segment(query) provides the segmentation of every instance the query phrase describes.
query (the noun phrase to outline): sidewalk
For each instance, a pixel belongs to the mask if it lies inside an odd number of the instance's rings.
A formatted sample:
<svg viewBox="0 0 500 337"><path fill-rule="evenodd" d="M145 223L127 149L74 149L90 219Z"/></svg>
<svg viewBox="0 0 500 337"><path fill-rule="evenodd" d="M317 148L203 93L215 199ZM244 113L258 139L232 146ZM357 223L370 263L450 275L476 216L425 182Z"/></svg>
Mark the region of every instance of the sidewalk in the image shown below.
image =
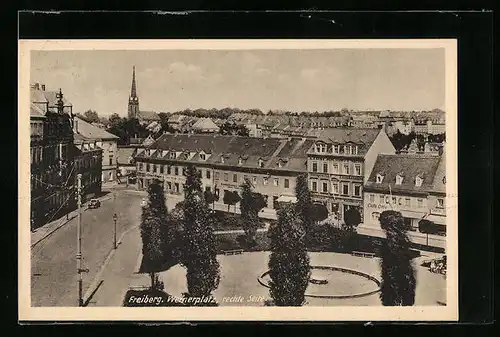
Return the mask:
<svg viewBox="0 0 500 337"><path fill-rule="evenodd" d="M75 210L65 215L38 228L31 232L31 248L35 247L37 244L68 223L68 222L77 217L79 211ZM101 202L107 200L111 199L111 196L107 195L98 198ZM82 205L83 211L85 211L85 205Z"/></svg>
<svg viewBox="0 0 500 337"><path fill-rule="evenodd" d="M112 251L109 257L98 274L89 290L85 295L85 302L88 307L122 307L124 296L131 285L131 281L138 277L147 285L149 281L148 275L136 274L140 264L142 256L141 252L142 246L139 227L134 227L125 233L118 246L116 251Z"/></svg>

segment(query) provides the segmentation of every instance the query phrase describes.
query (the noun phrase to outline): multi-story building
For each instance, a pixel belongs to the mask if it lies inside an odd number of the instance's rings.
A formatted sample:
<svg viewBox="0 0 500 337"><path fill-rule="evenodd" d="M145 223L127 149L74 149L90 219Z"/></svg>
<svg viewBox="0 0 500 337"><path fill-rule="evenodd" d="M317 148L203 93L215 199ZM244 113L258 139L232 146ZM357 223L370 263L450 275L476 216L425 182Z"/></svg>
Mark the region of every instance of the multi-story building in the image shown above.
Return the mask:
<svg viewBox="0 0 500 337"><path fill-rule="evenodd" d="M116 136L108 132L89 123L78 117L74 117L73 129L74 135L81 139L91 143L95 142L97 146L102 149L102 170L101 181L106 183L115 181L118 166L117 159L118 153L117 144L119 137Z"/></svg>
<svg viewBox="0 0 500 337"><path fill-rule="evenodd" d="M331 218L342 221L347 210L351 208L357 208L362 218L363 212L363 186L370 173L379 153L394 154L395 149L384 130L373 129L343 128L324 129L318 134L317 138L307 153L307 169L309 176L309 186L314 200L325 205L329 211Z"/></svg>
<svg viewBox="0 0 500 337"><path fill-rule="evenodd" d="M30 95L30 119L31 133L30 146L31 164L30 168L31 192L31 228L34 229L56 218L75 207L75 198L72 198L72 189L75 179L74 161L75 153L73 143L72 123L71 114L72 106L63 96L62 91L46 91L44 85L36 84L31 86Z"/></svg>
<svg viewBox="0 0 500 337"><path fill-rule="evenodd" d="M77 134L74 136L75 154L75 162L74 164L76 173L81 175L81 183L82 189L81 193L82 197L82 203L97 195L101 192L102 182L101 183L102 169L102 149L97 146L97 141L93 140L88 140Z"/></svg>
<svg viewBox="0 0 500 337"><path fill-rule="evenodd" d="M372 236L384 237L378 218L381 212L388 210L395 210L401 212L405 222L411 230L410 239L416 243L445 248L445 241L443 237L446 233L445 188L445 155L400 154L396 155L384 155L380 154L364 187L364 223L359 229L361 233ZM427 235L419 232L419 222L422 218L433 221L438 227L439 235L431 235L429 241Z"/></svg>
<svg viewBox="0 0 500 337"><path fill-rule="evenodd" d="M201 173L203 189L211 191L220 198L214 205L216 209L228 211L228 206L223 203L224 192L232 191L240 191L240 187L246 178L250 180L254 187L254 191L263 194L267 201L267 207L261 211L261 216L272 219L276 219L276 212L277 202L286 199L294 198L296 178L299 174L305 173L307 151L314 141L303 139L263 139L248 137L213 135L164 134L153 143L144 149L139 149L135 158L137 165L137 185L139 190L145 190L153 178L162 181L167 198L173 198L180 201L183 197L183 185L185 181L184 170L188 164L194 164ZM229 209L239 212L238 205Z"/></svg>

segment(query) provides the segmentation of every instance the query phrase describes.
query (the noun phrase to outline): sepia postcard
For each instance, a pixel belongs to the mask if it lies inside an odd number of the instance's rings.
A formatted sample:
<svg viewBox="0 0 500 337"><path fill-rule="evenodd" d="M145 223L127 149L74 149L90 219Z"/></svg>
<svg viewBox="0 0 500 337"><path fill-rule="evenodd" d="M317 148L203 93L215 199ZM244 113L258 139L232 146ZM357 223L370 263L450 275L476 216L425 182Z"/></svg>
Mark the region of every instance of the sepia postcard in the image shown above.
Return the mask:
<svg viewBox="0 0 500 337"><path fill-rule="evenodd" d="M458 321L457 112L457 41L442 39L403 39L399 40L19 40L18 152L19 216L19 320L24 321L395 321Z"/></svg>

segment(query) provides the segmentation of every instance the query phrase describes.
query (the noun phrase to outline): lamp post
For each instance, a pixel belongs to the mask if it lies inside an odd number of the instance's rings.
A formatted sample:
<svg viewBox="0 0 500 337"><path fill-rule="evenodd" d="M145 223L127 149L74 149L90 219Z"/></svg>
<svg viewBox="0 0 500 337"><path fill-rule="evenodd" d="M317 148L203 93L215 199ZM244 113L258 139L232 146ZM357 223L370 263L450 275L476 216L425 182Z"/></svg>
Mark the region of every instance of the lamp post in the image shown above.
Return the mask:
<svg viewBox="0 0 500 337"><path fill-rule="evenodd" d="M117 219L118 219L116 212L113 216L114 224L114 249L117 249L116 230Z"/></svg>

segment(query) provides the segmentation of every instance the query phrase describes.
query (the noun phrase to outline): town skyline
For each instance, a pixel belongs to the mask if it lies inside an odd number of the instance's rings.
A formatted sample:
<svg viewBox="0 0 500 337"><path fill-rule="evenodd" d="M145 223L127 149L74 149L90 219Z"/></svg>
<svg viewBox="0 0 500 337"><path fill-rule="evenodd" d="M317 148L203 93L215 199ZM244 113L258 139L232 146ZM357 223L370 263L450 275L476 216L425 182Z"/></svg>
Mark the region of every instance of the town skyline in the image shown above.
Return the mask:
<svg viewBox="0 0 500 337"><path fill-rule="evenodd" d="M102 117L117 113L122 117L126 116L132 78L132 66L136 67L137 88L141 109L162 112L203 109L221 109L227 107L244 110L251 109L300 112L305 111L311 112L336 111L343 109L373 111L389 110L398 111L444 110L444 49L337 49L333 50L262 50L238 51L32 51L30 82L45 84L48 90L62 90L71 94L69 98L76 112L97 111Z"/></svg>

